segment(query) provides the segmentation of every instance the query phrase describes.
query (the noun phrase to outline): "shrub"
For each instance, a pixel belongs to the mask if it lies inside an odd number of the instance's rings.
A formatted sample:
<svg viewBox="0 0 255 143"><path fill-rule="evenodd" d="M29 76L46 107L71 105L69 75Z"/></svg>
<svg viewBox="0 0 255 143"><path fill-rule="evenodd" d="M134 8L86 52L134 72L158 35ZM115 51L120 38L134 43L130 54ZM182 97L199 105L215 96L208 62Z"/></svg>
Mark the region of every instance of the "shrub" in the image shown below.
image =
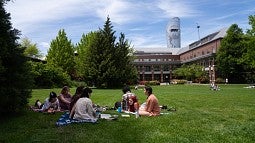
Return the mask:
<svg viewBox="0 0 255 143"><path fill-rule="evenodd" d="M225 80L222 78L216 78L215 82L218 84L225 83Z"/></svg>
<svg viewBox="0 0 255 143"><path fill-rule="evenodd" d="M173 84L183 84L187 83L187 80L184 80L174 79L170 82Z"/></svg>
<svg viewBox="0 0 255 143"><path fill-rule="evenodd" d="M57 87L61 87L64 85L71 85L71 80L70 76L61 69L62 68L51 67L39 62L31 62L33 75L34 77L34 82L35 88L48 88Z"/></svg>
<svg viewBox="0 0 255 143"><path fill-rule="evenodd" d="M140 81L139 84L140 85L153 86L160 85L160 82L156 80L152 81Z"/></svg>

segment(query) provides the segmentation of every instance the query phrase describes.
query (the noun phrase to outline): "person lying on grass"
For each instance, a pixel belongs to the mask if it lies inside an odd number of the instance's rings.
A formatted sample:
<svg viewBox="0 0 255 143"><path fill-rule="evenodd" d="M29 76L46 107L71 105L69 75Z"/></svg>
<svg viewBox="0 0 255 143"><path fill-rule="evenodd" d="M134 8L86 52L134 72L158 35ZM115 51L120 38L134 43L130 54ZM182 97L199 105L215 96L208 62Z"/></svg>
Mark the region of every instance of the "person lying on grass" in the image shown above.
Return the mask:
<svg viewBox="0 0 255 143"><path fill-rule="evenodd" d="M160 109L159 105L158 100L154 94L152 92L152 88L149 86L145 86L144 88L144 92L147 97L146 103L144 103L140 106L139 111L139 115L146 116L156 116L160 115Z"/></svg>
<svg viewBox="0 0 255 143"><path fill-rule="evenodd" d="M50 94L48 98L46 98L45 102L43 104L39 102L41 101L37 100L35 104L35 108L32 110L39 112L54 113L56 111L60 111L60 109L59 102L57 98L57 94L54 92L50 92Z"/></svg>

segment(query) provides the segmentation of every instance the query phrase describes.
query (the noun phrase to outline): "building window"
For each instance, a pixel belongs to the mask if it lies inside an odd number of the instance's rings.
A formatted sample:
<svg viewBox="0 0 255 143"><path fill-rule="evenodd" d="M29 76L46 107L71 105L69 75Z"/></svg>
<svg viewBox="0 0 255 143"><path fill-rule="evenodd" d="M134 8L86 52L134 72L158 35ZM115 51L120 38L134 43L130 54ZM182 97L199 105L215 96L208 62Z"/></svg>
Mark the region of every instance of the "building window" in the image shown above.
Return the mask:
<svg viewBox="0 0 255 143"><path fill-rule="evenodd" d="M151 81L152 79L151 75L146 75L144 76L145 80L146 81Z"/></svg>
<svg viewBox="0 0 255 143"><path fill-rule="evenodd" d="M163 67L163 71L169 71L169 66L168 65L164 65Z"/></svg>
<svg viewBox="0 0 255 143"><path fill-rule="evenodd" d="M154 80L160 81L161 79L161 75L159 74L155 74L154 76Z"/></svg>
<svg viewBox="0 0 255 143"><path fill-rule="evenodd" d="M143 66L139 66L141 67L139 68L141 73L143 70Z"/></svg>
<svg viewBox="0 0 255 143"><path fill-rule="evenodd" d="M147 72L151 71L151 66L145 66L145 72Z"/></svg>
<svg viewBox="0 0 255 143"><path fill-rule="evenodd" d="M213 47L213 52L211 53L216 53L216 49L217 48Z"/></svg>
<svg viewBox="0 0 255 143"><path fill-rule="evenodd" d="M159 65L155 65L154 67L154 71L160 71L160 66Z"/></svg>

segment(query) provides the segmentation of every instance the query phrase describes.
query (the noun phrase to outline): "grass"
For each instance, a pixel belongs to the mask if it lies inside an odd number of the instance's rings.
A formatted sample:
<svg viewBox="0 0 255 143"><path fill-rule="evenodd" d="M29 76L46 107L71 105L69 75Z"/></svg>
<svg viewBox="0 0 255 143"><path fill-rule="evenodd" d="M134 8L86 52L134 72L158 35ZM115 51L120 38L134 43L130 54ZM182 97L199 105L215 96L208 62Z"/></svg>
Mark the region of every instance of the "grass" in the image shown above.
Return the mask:
<svg viewBox="0 0 255 143"><path fill-rule="evenodd" d="M55 124L61 114L49 115L28 111L24 114L18 115L14 117L2 118L0 126L0 143L31 142L59 142L63 143L68 142L92 142L117 143L121 142L158 143L179 142L183 143L194 142L198 143L233 142L240 142L244 143L255 142L255 89L250 89L242 88L247 85L220 85L221 91L210 91L208 85L171 85L169 86L157 86L153 87L153 91L158 98L160 105L166 105L176 107L177 112L168 112L171 114L162 115L158 117L142 117L137 119L133 116L126 118L120 117L115 121L100 120L95 124L86 123L82 124L73 124L62 127L56 127ZM121 89L93 89L92 98L93 102L102 106L107 106L112 107L116 101L120 100L122 93ZM30 101L31 106L36 99L44 100L48 95L50 91L60 92L60 89L37 89L33 91ZM142 89L140 90L133 90L139 98L140 103L144 102L146 99ZM119 114L115 111L107 111L106 113ZM74 93L75 89L73 87L70 92Z"/></svg>

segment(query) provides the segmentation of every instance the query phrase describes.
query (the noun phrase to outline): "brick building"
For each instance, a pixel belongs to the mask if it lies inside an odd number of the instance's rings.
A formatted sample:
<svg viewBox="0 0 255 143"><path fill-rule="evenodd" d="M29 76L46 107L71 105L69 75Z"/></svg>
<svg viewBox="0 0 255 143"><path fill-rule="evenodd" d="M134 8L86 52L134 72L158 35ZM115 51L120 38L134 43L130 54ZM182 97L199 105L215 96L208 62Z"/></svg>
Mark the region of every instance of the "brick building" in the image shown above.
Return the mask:
<svg viewBox="0 0 255 143"><path fill-rule="evenodd" d="M149 81L156 80L160 82L170 82L172 79L172 71L183 64L189 64L194 63L202 65L206 71L208 71L209 76L210 80L214 82L216 77L215 72L215 55L219 49L220 43L226 34L227 28L224 28L216 32L208 35L202 38L201 39L190 44L186 47L178 49L180 50L176 54L172 54L171 49L167 48L144 48L136 49L135 56L134 65L136 66L139 76L139 81Z"/></svg>

